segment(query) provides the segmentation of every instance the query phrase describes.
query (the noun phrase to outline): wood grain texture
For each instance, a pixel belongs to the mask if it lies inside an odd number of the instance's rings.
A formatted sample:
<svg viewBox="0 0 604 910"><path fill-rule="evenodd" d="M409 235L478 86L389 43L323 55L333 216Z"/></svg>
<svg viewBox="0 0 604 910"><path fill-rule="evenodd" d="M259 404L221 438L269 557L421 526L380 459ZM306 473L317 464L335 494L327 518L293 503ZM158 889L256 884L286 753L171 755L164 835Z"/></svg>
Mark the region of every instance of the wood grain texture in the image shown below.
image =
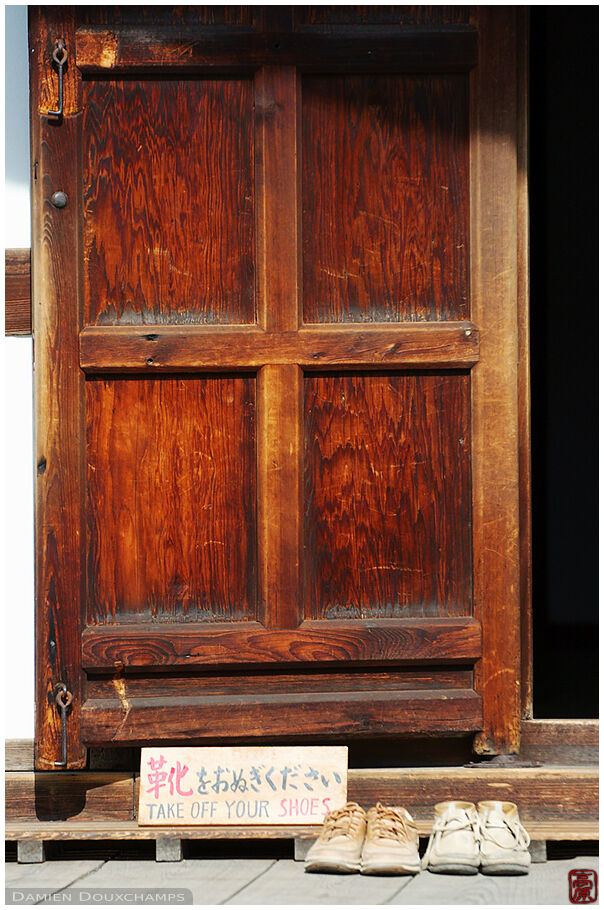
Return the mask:
<svg viewBox="0 0 604 910"><path fill-rule="evenodd" d="M319 735L326 739L344 735L351 737L372 735L376 736L412 732L466 731L481 728L481 699L473 690L454 689L411 692L368 692L308 694L292 693L242 696L236 700L228 696L174 698L170 704L165 698L131 698L126 709L117 699L95 702L87 699L83 707L83 737L88 742L134 743L147 741L150 727L155 731L154 742L183 739L203 742L204 738L222 736L227 729L229 736L285 737L295 741L306 736Z"/></svg>
<svg viewBox="0 0 604 910"><path fill-rule="evenodd" d="M150 828L140 827L135 823L117 821L107 822L98 821L40 822L27 820L27 822L7 821L5 829L5 840L34 842L42 841L149 840L155 840L159 832L162 836L194 840L214 840L224 835L224 828L211 826L179 829L154 827ZM568 817L556 820L530 821L527 825L529 836L534 840L571 841L585 841L598 840L599 834L598 819L576 820ZM317 831L316 826L274 826L267 828L259 826L229 827L229 840L264 839L285 839L290 837L315 838ZM420 835L426 837L431 833L433 818L416 820Z"/></svg>
<svg viewBox="0 0 604 910"><path fill-rule="evenodd" d="M34 769L34 743L33 739L5 739L5 771L30 771Z"/></svg>
<svg viewBox="0 0 604 910"><path fill-rule="evenodd" d="M477 802L482 799L511 800L518 805L523 822L553 823L566 821L570 829L574 821L593 822L597 817L597 768L556 767L530 768L498 768L477 766L473 767L438 769L424 768L406 769L403 775L395 769L366 769L349 771L349 798L369 807L379 798L389 805L404 805L419 819L433 818L433 805L440 801L455 799Z"/></svg>
<svg viewBox="0 0 604 910"><path fill-rule="evenodd" d="M45 115L51 110L56 110L58 102L58 71L51 61L56 39L62 39L68 55L64 70L63 95L65 117L81 111L81 80L76 61L76 7L65 5L59 6L28 6L30 78L31 93L36 111ZM60 124L59 118L49 118L56 125Z"/></svg>
<svg viewBox="0 0 604 910"><path fill-rule="evenodd" d="M25 249L5 249L5 335L32 335L30 248Z"/></svg>
<svg viewBox="0 0 604 910"><path fill-rule="evenodd" d="M304 319L305 323L465 319L469 314L468 255L468 90L465 76L373 76L306 77L302 84L302 170Z"/></svg>
<svg viewBox="0 0 604 910"><path fill-rule="evenodd" d="M109 822L100 820L90 821L70 820L62 823L50 821L41 822L31 819L25 821L6 821L6 841L16 840L30 842L42 840L58 841L133 840L156 840L159 836L179 840L215 840L224 837L225 831L224 827L216 826L180 828L176 831L172 826L139 827L136 821L126 822L116 820ZM301 835L316 836L317 827L310 825L284 826L250 826L229 826L228 831L228 840L269 839L284 839L296 837ZM232 880L232 865L229 871Z"/></svg>
<svg viewBox="0 0 604 910"><path fill-rule="evenodd" d="M300 621L300 581L302 534L302 408L303 380L300 368L288 358L277 357L278 364L264 364L258 374L258 490L259 616L266 628L296 628ZM256 190L258 201L258 313L260 325L270 333L290 332L292 344L297 347L296 331L299 324L298 301L298 187L297 163L298 83L295 67L262 67L255 76L256 135ZM281 10L265 11L265 18L281 14ZM262 355L261 340L256 351ZM280 336L269 335L274 343Z"/></svg>
<svg viewBox="0 0 604 910"><path fill-rule="evenodd" d="M231 72L252 71L261 66L297 66L303 71L375 71L378 57L380 71L411 72L466 72L477 63L476 31L471 27L401 29L394 35L391 25L361 33L345 26L311 34L277 31L254 34L241 29L230 31L186 25L167 28L159 23L142 28L114 25L110 27L80 27L77 32L77 65L86 76L102 73L124 74L156 72L160 71L184 74L209 74L218 69Z"/></svg>
<svg viewBox="0 0 604 910"><path fill-rule="evenodd" d="M255 473L254 466L255 380L248 376L193 377L181 376L160 379L99 379L86 382L88 509L88 614L90 623L132 622L148 619L159 624L166 621L239 620L255 616Z"/></svg>
<svg viewBox="0 0 604 910"><path fill-rule="evenodd" d="M132 773L80 772L35 773L29 772L13 772L5 775L5 808L7 820L15 821L29 819L44 821L59 819L86 821L112 819L126 821L136 817L133 809L134 779Z"/></svg>
<svg viewBox="0 0 604 910"><path fill-rule="evenodd" d="M256 73L255 88L256 181L259 261L258 265L259 321L262 327L270 331L296 331L299 325L298 302L298 157L297 150L298 90L297 74L295 67L263 67Z"/></svg>
<svg viewBox="0 0 604 910"><path fill-rule="evenodd" d="M319 369L331 364L348 370L361 367L406 366L422 369L470 367L479 360L479 333L470 322L436 323L418 323L315 326L303 328L296 332L264 332L256 327L148 326L144 328L88 326L80 333L80 365L87 373L110 372L143 372L148 374L189 370L250 369L268 365L297 364L308 370Z"/></svg>
<svg viewBox="0 0 604 910"><path fill-rule="evenodd" d="M521 734L520 755L522 759L552 764L577 765L593 764L598 766L599 758L599 720L523 720L521 724Z"/></svg>
<svg viewBox="0 0 604 910"><path fill-rule="evenodd" d="M259 616L266 628L296 628L301 620L301 593L303 481L303 377L300 368L295 364L263 366L258 375L258 536L259 558Z"/></svg>
<svg viewBox="0 0 604 910"><path fill-rule="evenodd" d="M36 337L34 383L35 435L35 464L36 686L36 768L51 769L61 760L61 722L54 698L56 685L62 681L73 695L67 726L67 759L69 768L80 768L87 759L79 737L79 708L81 703L80 624L84 570L83 495L82 454L84 431L81 403L84 378L78 363L78 333L81 326L81 305L79 291L80 225L78 145L81 141L81 115L65 116L60 124L37 115L35 103L32 109L32 158L39 163L33 185L32 254L32 288L34 332ZM56 190L64 190L72 201L64 210L54 209L49 199ZM35 62L30 72L35 87L36 71Z"/></svg>
<svg viewBox="0 0 604 910"><path fill-rule="evenodd" d="M152 623L88 628L82 634L82 661L87 670L125 669L139 667L224 665L230 664L270 665L291 663L326 664L348 661L386 664L418 661L439 664L447 663L470 664L481 655L481 628L472 617L451 617L446 619L418 619L367 621L306 621L296 630L267 630L259 623L247 622L234 629L229 623L197 624L169 623L162 627Z"/></svg>
<svg viewBox="0 0 604 910"><path fill-rule="evenodd" d="M294 7L295 22L298 27L340 25L362 26L367 25L434 25L463 24L469 22L469 7L457 6L388 6L384 5L364 6L301 6Z"/></svg>
<svg viewBox="0 0 604 910"><path fill-rule="evenodd" d="M103 25L137 27L141 29L151 26L162 25L173 28L181 26L200 27L227 27L237 29L248 29L253 25L255 10L250 6L181 6L175 7L162 6L127 5L123 6L78 6L77 11L78 26L88 25L99 28Z"/></svg>
<svg viewBox="0 0 604 910"><path fill-rule="evenodd" d="M471 372L472 427L474 582L474 614L484 625L484 655L476 670L476 687L484 695L484 730L474 745L478 752L517 752L520 738L520 642L519 481L517 245L517 110L515 9L506 7L478 8L476 15L480 34L481 64L472 76L473 116L471 147L472 210L471 214L472 318L481 330L481 363Z"/></svg>
<svg viewBox="0 0 604 910"><path fill-rule="evenodd" d="M471 671L456 666L443 669L427 667L418 670L411 667L401 668L391 666L378 669L367 667L340 670L324 667L319 670L307 667L297 667L295 672L282 668L275 669L265 668L226 669L219 674L210 670L196 673L171 671L169 676L164 673L150 676L134 672L123 675L123 694L126 699L137 697L177 697L184 694L191 696L280 694L287 692L310 693L369 691L391 691L437 689L468 689L472 687ZM116 693L113 678L106 675L89 673L87 681L87 697L94 699L115 698Z"/></svg>
<svg viewBox="0 0 604 910"><path fill-rule="evenodd" d="M85 315L90 324L205 323L254 323L253 90L251 80L224 79L188 81L164 79L155 81L94 80L84 83Z"/></svg>
<svg viewBox="0 0 604 910"><path fill-rule="evenodd" d="M318 618L470 615L472 607L469 405L469 377L463 374L392 375L331 375L308 376L305 381L306 447L305 484L306 616Z"/></svg>

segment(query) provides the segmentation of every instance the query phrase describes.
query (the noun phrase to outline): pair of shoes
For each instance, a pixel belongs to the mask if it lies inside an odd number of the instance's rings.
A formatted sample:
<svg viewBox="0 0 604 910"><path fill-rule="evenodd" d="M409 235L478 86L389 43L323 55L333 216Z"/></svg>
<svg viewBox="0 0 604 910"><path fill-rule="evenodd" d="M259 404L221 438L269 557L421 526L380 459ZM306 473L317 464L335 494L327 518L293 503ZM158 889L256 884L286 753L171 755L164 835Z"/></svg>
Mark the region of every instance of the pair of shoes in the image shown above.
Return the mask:
<svg viewBox="0 0 604 910"><path fill-rule="evenodd" d="M440 803L435 806L435 821L429 843L421 867L436 873L475 874L480 870L486 874L525 874L529 872L530 856L528 849L530 838L520 822L516 805L510 802L490 801L478 802L478 808L471 802L452 801Z"/></svg>
<svg viewBox="0 0 604 910"><path fill-rule="evenodd" d="M349 802L342 808L330 812L325 818L320 836L308 853L305 862L305 872L354 873L386 875L417 874L421 867L419 855L419 835L412 817L405 809L386 807L379 803L367 813L355 802Z"/></svg>

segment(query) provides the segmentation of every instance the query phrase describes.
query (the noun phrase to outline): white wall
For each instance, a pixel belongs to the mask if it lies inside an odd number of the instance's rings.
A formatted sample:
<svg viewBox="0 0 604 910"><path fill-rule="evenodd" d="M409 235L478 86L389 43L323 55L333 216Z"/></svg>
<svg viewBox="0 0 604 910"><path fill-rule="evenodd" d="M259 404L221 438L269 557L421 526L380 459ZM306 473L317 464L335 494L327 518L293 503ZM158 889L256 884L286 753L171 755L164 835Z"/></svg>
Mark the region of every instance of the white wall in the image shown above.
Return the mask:
<svg viewBox="0 0 604 910"><path fill-rule="evenodd" d="M10 738L29 738L34 736L34 570L33 547L33 475L32 338L4 338L3 352L5 387L5 452L4 467L5 489L5 641L6 673L4 706L5 714L5 737ZM27 6L5 6L5 248L28 248L31 242L30 219L29 169Z"/></svg>

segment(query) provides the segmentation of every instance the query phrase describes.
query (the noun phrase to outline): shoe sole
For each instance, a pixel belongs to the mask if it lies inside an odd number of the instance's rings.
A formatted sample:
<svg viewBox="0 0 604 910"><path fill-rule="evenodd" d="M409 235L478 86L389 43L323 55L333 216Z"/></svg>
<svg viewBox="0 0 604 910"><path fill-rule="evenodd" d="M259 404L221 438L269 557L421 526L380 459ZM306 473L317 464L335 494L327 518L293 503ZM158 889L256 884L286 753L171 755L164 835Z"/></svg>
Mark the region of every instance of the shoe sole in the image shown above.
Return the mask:
<svg viewBox="0 0 604 910"><path fill-rule="evenodd" d="M478 867L467 864L459 863L440 863L442 864L433 865L429 864L427 867L428 871L438 874L476 875L479 871Z"/></svg>
<svg viewBox="0 0 604 910"><path fill-rule="evenodd" d="M411 875L418 874L421 870L420 864L414 865L394 865L391 863L378 863L374 862L366 865L362 864L360 870L361 874L374 875Z"/></svg>
<svg viewBox="0 0 604 910"><path fill-rule="evenodd" d="M318 873L341 874L352 874L360 871L360 862L354 863L342 861L334 861L316 860L309 863L305 863L305 872Z"/></svg>
<svg viewBox="0 0 604 910"><path fill-rule="evenodd" d="M481 866L481 873L488 875L521 875L528 874L529 870L529 867L521 864L498 863L485 866Z"/></svg>

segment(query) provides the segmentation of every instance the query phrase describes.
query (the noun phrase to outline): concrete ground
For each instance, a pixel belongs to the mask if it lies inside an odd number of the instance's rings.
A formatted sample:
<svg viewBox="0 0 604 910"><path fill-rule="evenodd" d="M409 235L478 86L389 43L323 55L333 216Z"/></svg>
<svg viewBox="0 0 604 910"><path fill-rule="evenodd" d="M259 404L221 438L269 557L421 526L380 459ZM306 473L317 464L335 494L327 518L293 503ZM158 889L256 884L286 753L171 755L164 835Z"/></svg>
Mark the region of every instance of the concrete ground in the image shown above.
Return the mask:
<svg viewBox="0 0 604 910"><path fill-rule="evenodd" d="M90 895L96 889L190 889L194 904L202 905L403 905L495 904L500 905L569 905L568 872L574 869L598 870L597 856L580 856L553 860L532 866L528 876L505 877L435 875L425 871L414 877L374 877L355 875L305 874L303 863L284 858L188 858L179 863L157 863L151 859L87 859L56 859L37 864L6 863L7 903L23 902L23 889L52 889L52 904L85 902L99 906L107 905ZM133 906L132 898L123 902ZM44 900L41 892L36 903ZM108 903L116 903L115 895Z"/></svg>

